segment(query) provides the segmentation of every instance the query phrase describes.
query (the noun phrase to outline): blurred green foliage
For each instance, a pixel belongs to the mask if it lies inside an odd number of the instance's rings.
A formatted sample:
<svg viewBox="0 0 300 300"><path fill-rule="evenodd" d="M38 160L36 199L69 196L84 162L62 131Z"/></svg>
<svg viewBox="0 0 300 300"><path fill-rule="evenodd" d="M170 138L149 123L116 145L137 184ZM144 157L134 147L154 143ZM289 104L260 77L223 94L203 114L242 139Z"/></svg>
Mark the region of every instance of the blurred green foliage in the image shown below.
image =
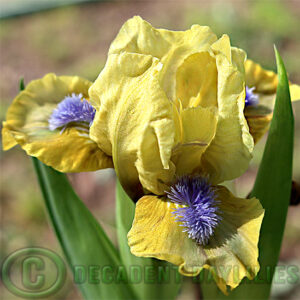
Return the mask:
<svg viewBox="0 0 300 300"><path fill-rule="evenodd" d="M209 25L219 36L225 33L229 35L233 45L245 49L249 58L263 62L264 66L275 71L274 57L272 44L276 44L279 49L289 52L286 58L289 72L295 73L299 73L300 61L296 49L300 50L300 39L296 39L300 25L300 18L296 14L294 15L290 7L282 1L278 0L270 1L235 1L227 2L215 1L208 9L198 10L191 9L186 12L186 21L188 25L196 23L203 25Z"/></svg>

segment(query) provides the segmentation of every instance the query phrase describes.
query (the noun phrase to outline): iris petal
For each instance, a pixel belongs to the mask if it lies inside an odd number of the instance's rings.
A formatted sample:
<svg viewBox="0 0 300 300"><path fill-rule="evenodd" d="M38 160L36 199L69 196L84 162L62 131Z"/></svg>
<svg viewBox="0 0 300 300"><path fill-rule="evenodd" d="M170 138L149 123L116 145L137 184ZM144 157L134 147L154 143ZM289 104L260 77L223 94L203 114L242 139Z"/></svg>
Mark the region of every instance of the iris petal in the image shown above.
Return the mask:
<svg viewBox="0 0 300 300"><path fill-rule="evenodd" d="M169 202L166 198L154 196L144 196L137 203L134 221L131 229L128 234L129 245L133 254L137 256L146 257L154 257L158 259L166 260L174 264L179 266L180 273L189 276L195 276L204 268L211 270L218 286L226 294L226 284L232 288L237 287L241 280L246 276L252 280L259 270L258 257L258 241L260 228L264 212L258 200L254 198L250 199L235 198L225 187L216 187L216 191L217 199L220 203L220 209L222 212L222 219L214 234L209 240L207 246L201 246L192 239L189 238L187 232L183 232L182 228L174 218L173 212L181 206Z"/></svg>
<svg viewBox="0 0 300 300"><path fill-rule="evenodd" d="M200 106L193 108L180 109L179 114L181 125L181 129L176 133L180 135L177 145L173 148L172 159L176 167L176 175L191 174L201 167L201 157L210 144L216 134L217 122L218 120L217 109L213 107L205 108Z"/></svg>
<svg viewBox="0 0 300 300"><path fill-rule="evenodd" d="M245 63L246 81L247 86L251 87L255 87L255 93L259 94L260 98L266 96L266 102L271 102L269 106L273 105L274 103L278 82L278 78L277 74L271 71L263 69L260 65L256 63L249 59L247 59ZM300 86L296 84L290 83L290 89L291 101L300 100ZM268 104L263 101L263 105ZM273 97L267 97L271 95Z"/></svg>
<svg viewBox="0 0 300 300"><path fill-rule="evenodd" d="M248 59L245 63L246 81L247 86L255 88L255 92L259 98L259 105L256 107L245 107L245 116L247 120L249 127L250 132L254 138L254 142L257 143L261 138L268 130L272 119L272 112L275 101L276 92L278 83L278 79L277 74L271 71L263 69L260 65ZM290 91L291 101L295 101L300 99L300 86L295 84L290 84Z"/></svg>
<svg viewBox="0 0 300 300"><path fill-rule="evenodd" d="M278 81L277 75L274 72L265 70L258 64L257 64L251 60L247 59L245 63L246 81L247 86L250 87L255 87L255 89L256 93L261 94L275 94L276 92Z"/></svg>
<svg viewBox="0 0 300 300"><path fill-rule="evenodd" d="M231 48L231 61L228 60L228 55L223 54L224 50L220 49L217 57L218 79L218 122L215 136L203 155L202 158L201 170L209 174L214 184L220 183L224 181L233 179L241 175L247 168L252 157L252 153L254 145L252 136L250 134L244 115L245 95L244 74L244 66L245 54L241 49ZM231 47L226 38L223 38L227 44L227 47ZM224 45L223 42L217 45Z"/></svg>
<svg viewBox="0 0 300 300"><path fill-rule="evenodd" d="M104 150L108 155L112 155L116 172L123 187L132 198L143 192L140 183L148 190L157 194L163 194L168 182L172 181L175 171L174 166L170 159L175 141L175 124L173 118L173 106L162 89L158 80L161 69L161 65L157 58L152 58L151 56L125 52L120 54L110 54L106 66L90 89L90 97L95 105L97 112L91 130L91 136Z"/></svg>
<svg viewBox="0 0 300 300"><path fill-rule="evenodd" d="M246 119L248 123L250 132L253 137L254 141L254 143L257 143L261 138L268 130L270 126L270 123L272 119L273 113L271 109L267 107L260 105L257 106L247 107L244 112Z"/></svg>
<svg viewBox="0 0 300 300"><path fill-rule="evenodd" d="M150 55L159 59L163 65L163 69L161 75L162 82L161 85L169 99L174 101L176 98L176 73L179 66L183 63L186 58L195 53L207 50L217 39L216 35L212 32L210 28L206 26L193 25L188 31L173 31L162 29L157 29L153 27L148 22L137 16L136 17L129 19L122 27L116 38L110 46L109 54L117 54L123 52L138 53L148 55Z"/></svg>
<svg viewBox="0 0 300 300"><path fill-rule="evenodd" d="M97 144L90 139L88 126L83 126L79 124L66 128L62 134L60 129L52 131L49 130L49 119L53 111L57 106L65 97L74 93L78 94L82 93L86 98L88 89L91 83L83 78L63 76L58 77L53 74L49 74L41 79L33 81L15 98L7 113L6 121L3 125L3 148L6 149L14 145L13 140L18 144L30 155L38 158L46 164L62 172L77 172L97 170L103 168L112 167L112 163L111 158L104 154Z"/></svg>
<svg viewBox="0 0 300 300"><path fill-rule="evenodd" d="M215 57L207 51L203 52L197 53L188 57L178 69L176 76L176 82L177 96L180 100L184 108L191 107L196 107L200 105L204 107L217 107L217 69Z"/></svg>

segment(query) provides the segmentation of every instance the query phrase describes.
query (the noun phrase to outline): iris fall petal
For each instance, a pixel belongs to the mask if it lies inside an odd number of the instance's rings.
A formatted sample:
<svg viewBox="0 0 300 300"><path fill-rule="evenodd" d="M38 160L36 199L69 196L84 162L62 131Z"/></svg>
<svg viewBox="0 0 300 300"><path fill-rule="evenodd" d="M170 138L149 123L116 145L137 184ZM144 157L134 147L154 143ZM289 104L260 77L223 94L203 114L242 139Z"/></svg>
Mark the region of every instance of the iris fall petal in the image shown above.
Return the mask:
<svg viewBox="0 0 300 300"><path fill-rule="evenodd" d="M248 59L245 63L246 79L246 85L249 87L255 87L254 91L258 96L260 105L251 107L252 106L245 107L245 116L247 120L249 127L251 133L254 139L254 142L257 143L264 134L268 131L272 117L272 110L274 105L277 87L278 83L278 79L277 74L271 71L263 69L260 65ZM300 99L300 86L295 84L290 84L290 89L291 101L295 101Z"/></svg>
<svg viewBox="0 0 300 300"><path fill-rule="evenodd" d="M200 273L203 268L209 269L212 273L218 285L225 294L227 285L232 289L238 286L241 280L246 276L252 280L259 270L258 257L258 241L260 228L264 212L258 200L254 198L250 199L235 198L226 188L220 186L216 188L217 194L217 198L220 202L220 209L222 212L222 220L207 245L203 246L197 244L194 240L189 238L187 233L183 232L179 222L175 221L174 216L172 212L177 208L176 204L169 202L168 198L153 196L144 196L137 203L134 221L131 229L128 234L129 245L133 254L137 256L146 257L154 257L158 259L165 260L179 266L179 270L183 275L194 276Z"/></svg>
<svg viewBox="0 0 300 300"><path fill-rule="evenodd" d="M3 124L3 147L6 151L17 143L30 155L36 157L46 164L62 172L73 172L92 171L104 168L112 167L112 161L89 137L89 130L88 125L74 124L67 127L62 131L59 129L52 131L49 130L49 118L59 102L72 93L78 94L82 94L86 97L91 83L84 79L78 77L60 76L58 77L53 74L49 74L41 79L32 81L14 100L7 113L6 120Z"/></svg>

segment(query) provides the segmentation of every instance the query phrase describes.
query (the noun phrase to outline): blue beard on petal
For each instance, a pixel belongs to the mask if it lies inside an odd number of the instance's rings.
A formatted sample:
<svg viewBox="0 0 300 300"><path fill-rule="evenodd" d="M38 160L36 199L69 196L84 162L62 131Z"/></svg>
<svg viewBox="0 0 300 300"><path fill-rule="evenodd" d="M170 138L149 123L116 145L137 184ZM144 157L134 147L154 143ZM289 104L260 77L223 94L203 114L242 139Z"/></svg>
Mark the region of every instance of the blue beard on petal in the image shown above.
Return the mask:
<svg viewBox="0 0 300 300"><path fill-rule="evenodd" d="M184 227L183 232L187 232L189 237L193 239L198 243L202 245L206 245L222 218L220 217L221 212L219 208L219 201L217 201L214 189L210 184L207 178L198 176L182 176L171 186L170 191L166 192L168 197L173 203L186 206L184 207L177 208L173 213L175 217L176 221L180 222L180 226Z"/></svg>
<svg viewBox="0 0 300 300"><path fill-rule="evenodd" d="M57 106L57 107L53 112L49 119L49 129L52 131L58 128L65 128L69 123L76 122L82 122L87 123L90 127L94 119L96 110L92 106L86 99L82 97L82 94L74 94L74 93L70 96L66 96Z"/></svg>
<svg viewBox="0 0 300 300"><path fill-rule="evenodd" d="M245 101L245 105L246 107L252 105L257 105L259 101L259 97L256 93L255 95L253 91L255 88L256 87L249 88L247 85L246 87L246 92Z"/></svg>

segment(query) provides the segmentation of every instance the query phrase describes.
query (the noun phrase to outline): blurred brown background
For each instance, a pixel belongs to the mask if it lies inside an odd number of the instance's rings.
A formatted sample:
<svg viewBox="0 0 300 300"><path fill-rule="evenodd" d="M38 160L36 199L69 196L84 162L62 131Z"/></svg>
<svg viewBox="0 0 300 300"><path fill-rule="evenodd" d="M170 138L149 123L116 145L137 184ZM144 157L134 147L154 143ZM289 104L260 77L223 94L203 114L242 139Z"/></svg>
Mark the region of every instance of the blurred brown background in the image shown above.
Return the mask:
<svg viewBox="0 0 300 300"><path fill-rule="evenodd" d="M0 0L0 13L3 18L9 13L17 16L2 19L0 25L0 76L1 122L5 117L6 109L18 92L19 77L25 76L25 84L50 72L60 75L78 75L94 80L104 65L109 45L124 22L133 15L140 15L154 26L176 30L185 30L193 24L208 25L220 36L224 33L229 34L233 45L245 49L249 58L261 63L265 68L275 69L275 62L273 44L277 46L285 62L291 81L300 83L300 1L281 1L277 0L263 1L216 1L124 1L83 3L22 15L33 10L40 10L48 5L50 1L6 1ZM61 253L58 243L49 225L31 161L18 146L12 150L1 154L1 261L9 254L17 249L30 246L41 246ZM71 182L80 196L105 229L109 236L115 241L114 199L114 186L115 178L112 169L98 172L75 174L70 175ZM284 265L290 264L300 266L300 206L290 207L281 255L280 263ZM253 162L248 172L235 182L236 193L245 196L251 189L261 157L265 139L256 146ZM294 163L294 180L300 182L300 101L294 105L296 132ZM272 299L300 299L300 288L298 280L298 286L279 285L274 288ZM82 299L69 277L61 292L48 299ZM184 299L192 299L196 293L187 279L179 298ZM3 299L18 299L1 286Z"/></svg>

